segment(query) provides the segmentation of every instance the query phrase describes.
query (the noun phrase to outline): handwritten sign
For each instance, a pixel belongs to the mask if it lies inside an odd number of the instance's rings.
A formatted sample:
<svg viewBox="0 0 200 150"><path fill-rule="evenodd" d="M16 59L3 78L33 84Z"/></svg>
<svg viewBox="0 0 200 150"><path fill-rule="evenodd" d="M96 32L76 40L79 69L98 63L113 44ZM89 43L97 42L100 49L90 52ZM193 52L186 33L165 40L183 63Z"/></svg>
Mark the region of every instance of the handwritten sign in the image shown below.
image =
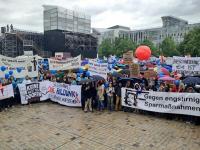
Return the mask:
<svg viewBox="0 0 200 150"><path fill-rule="evenodd" d="M200 57L173 57L173 61L172 70L177 72L178 73L186 75L194 76L195 75L199 75L200 73Z"/></svg>

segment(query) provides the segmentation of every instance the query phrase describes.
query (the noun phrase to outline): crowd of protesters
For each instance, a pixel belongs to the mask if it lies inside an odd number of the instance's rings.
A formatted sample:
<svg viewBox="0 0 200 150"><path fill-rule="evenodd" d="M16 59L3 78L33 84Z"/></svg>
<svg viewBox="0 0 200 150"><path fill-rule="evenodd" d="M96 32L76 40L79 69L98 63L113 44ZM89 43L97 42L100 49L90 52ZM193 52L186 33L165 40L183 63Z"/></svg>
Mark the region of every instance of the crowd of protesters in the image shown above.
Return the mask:
<svg viewBox="0 0 200 150"><path fill-rule="evenodd" d="M7 79L4 78L0 80L0 90L2 90L3 86L10 84L14 85L13 86L15 97L13 98L5 99L0 101L0 109L1 111L13 106L13 105L20 104L20 95L19 90L17 86L20 83L28 83L47 80L54 82L69 84L75 85L80 83L80 81L87 81L81 83L82 87L82 101L81 99L82 104L82 108L84 112L103 111L107 110L111 112L114 111L127 111L145 114L148 115L152 115L160 117L165 117L168 119L174 119L183 120L187 122L198 124L199 122L199 117L190 116L184 115L168 114L164 114L155 112L150 112L131 108L121 107L121 88L124 87L142 91L149 91L172 92L176 92L199 93L198 89L193 86L189 86L185 85L180 81L179 83L171 82L161 82L156 79L148 79L148 80L141 76L141 82L133 81L128 79L124 82L121 82L121 78L110 75L109 74L107 80L98 79L96 80L90 78L90 76L83 72L78 74L76 73L64 71L59 71L53 74L49 71L46 72L40 72L40 75L36 78L25 77L24 79L16 79L11 76Z"/></svg>

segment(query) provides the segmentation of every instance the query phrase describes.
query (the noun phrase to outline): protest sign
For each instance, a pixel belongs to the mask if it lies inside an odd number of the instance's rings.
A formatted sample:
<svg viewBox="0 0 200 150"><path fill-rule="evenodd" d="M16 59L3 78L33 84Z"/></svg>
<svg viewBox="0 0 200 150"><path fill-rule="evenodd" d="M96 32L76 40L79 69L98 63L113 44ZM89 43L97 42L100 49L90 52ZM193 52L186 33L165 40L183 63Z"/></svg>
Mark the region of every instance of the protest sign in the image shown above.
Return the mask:
<svg viewBox="0 0 200 150"><path fill-rule="evenodd" d="M95 60L91 60L90 58L89 63L89 67L88 72L89 70L91 77L93 75L97 75L103 77L105 79L107 79L108 67L108 63L99 63Z"/></svg>
<svg viewBox="0 0 200 150"><path fill-rule="evenodd" d="M48 60L49 62L49 69L52 70L66 70L79 68L81 65L81 55L78 56L73 58L69 58L65 60L58 60L49 58Z"/></svg>
<svg viewBox="0 0 200 150"><path fill-rule="evenodd" d="M200 57L173 57L173 59L172 70L175 71L180 74L189 75L191 76L200 75Z"/></svg>
<svg viewBox="0 0 200 150"><path fill-rule="evenodd" d="M133 62L133 51L129 51L123 54L123 58L124 64L132 64Z"/></svg>
<svg viewBox="0 0 200 150"><path fill-rule="evenodd" d="M27 104L32 102L41 101L47 100L49 98L49 94L48 92L49 90L49 86L50 82L48 81L44 81L42 82L35 82L24 84L18 84L19 89L20 93L21 100L21 104Z"/></svg>
<svg viewBox="0 0 200 150"><path fill-rule="evenodd" d="M6 99L12 97L14 97L13 87L12 84L11 84L4 86L0 85L0 100Z"/></svg>
<svg viewBox="0 0 200 150"><path fill-rule="evenodd" d="M0 64L1 68L3 66L6 68L5 71L0 71L0 78L4 78L6 73L7 73L8 75L9 71L13 71L13 76L16 78L24 78L26 76L33 77L37 77L38 75L38 65L37 60L38 62L38 58L37 56L33 56L20 58L13 58L0 55Z"/></svg>
<svg viewBox="0 0 200 150"><path fill-rule="evenodd" d="M130 76L131 77L139 77L140 73L140 69L139 64L135 64L131 63L133 64L129 64Z"/></svg>
<svg viewBox="0 0 200 150"><path fill-rule="evenodd" d="M58 103L66 106L81 107L81 86L79 85L72 85L57 83L52 83L51 81L51 86L49 86L49 96L50 100L51 100Z"/></svg>
<svg viewBox="0 0 200 150"><path fill-rule="evenodd" d="M122 106L124 106L139 109L156 112L166 113L179 114L184 114L189 115L200 116L200 94L198 93L180 93L164 92L144 91L143 91L139 93L135 90L134 89L122 88Z"/></svg>

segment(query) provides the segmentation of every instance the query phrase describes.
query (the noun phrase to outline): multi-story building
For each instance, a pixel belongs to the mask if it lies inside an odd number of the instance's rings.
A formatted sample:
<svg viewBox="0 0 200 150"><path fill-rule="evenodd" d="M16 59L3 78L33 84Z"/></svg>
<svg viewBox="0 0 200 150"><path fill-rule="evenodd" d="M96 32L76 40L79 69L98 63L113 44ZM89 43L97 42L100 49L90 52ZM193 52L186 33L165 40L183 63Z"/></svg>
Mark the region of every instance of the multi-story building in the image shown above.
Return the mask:
<svg viewBox="0 0 200 150"><path fill-rule="evenodd" d="M160 18L162 18L163 26L161 27L148 29L136 30L122 30L119 32L118 32L117 36L113 34L109 34L110 33L110 32L109 28L100 33L99 37L99 44L101 43L102 39L115 39L115 37L127 38L132 39L135 43L139 44L140 43L146 39L151 40L155 45L159 46L166 37L170 37L174 40L176 44L178 44L183 41L185 35L191 30L195 27L200 27L200 23L193 24L189 24L188 21L176 17L170 16L164 16ZM111 36L107 36L108 34Z"/></svg>
<svg viewBox="0 0 200 150"><path fill-rule="evenodd" d="M91 18L90 16L83 13L70 10L61 7L49 5L44 5L44 28L45 46L45 50L47 51L51 51L52 53L59 52L66 52L71 53L71 56L76 56L80 54L84 57L88 57L92 58L96 57L97 53L97 41L96 37L91 34Z"/></svg>
<svg viewBox="0 0 200 150"><path fill-rule="evenodd" d="M114 43L115 38L124 37L128 37L130 31L131 31L129 27L128 27L117 25L114 26L106 29L102 28L93 28L92 30L93 34L95 34L98 38L98 45L100 45L102 41L106 39L110 39L112 43L113 41Z"/></svg>

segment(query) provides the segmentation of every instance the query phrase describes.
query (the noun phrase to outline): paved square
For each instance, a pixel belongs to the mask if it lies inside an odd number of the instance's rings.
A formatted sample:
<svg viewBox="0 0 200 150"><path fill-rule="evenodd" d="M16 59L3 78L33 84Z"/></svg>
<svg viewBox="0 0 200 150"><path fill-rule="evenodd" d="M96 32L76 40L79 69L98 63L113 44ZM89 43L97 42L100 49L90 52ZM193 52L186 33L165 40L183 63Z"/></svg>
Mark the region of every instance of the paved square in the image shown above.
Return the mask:
<svg viewBox="0 0 200 150"><path fill-rule="evenodd" d="M0 112L0 150L14 149L17 150L25 149L29 150L34 149L40 149L75 150L114 150L112 149L121 150L158 150L162 149L173 150L200 150L200 126L196 126L184 123L184 122L173 121L139 114L120 112L114 112L110 113L106 111L104 112L85 113L79 108L72 108L49 102L44 103L41 103L23 106L19 105L2 112Z"/></svg>

